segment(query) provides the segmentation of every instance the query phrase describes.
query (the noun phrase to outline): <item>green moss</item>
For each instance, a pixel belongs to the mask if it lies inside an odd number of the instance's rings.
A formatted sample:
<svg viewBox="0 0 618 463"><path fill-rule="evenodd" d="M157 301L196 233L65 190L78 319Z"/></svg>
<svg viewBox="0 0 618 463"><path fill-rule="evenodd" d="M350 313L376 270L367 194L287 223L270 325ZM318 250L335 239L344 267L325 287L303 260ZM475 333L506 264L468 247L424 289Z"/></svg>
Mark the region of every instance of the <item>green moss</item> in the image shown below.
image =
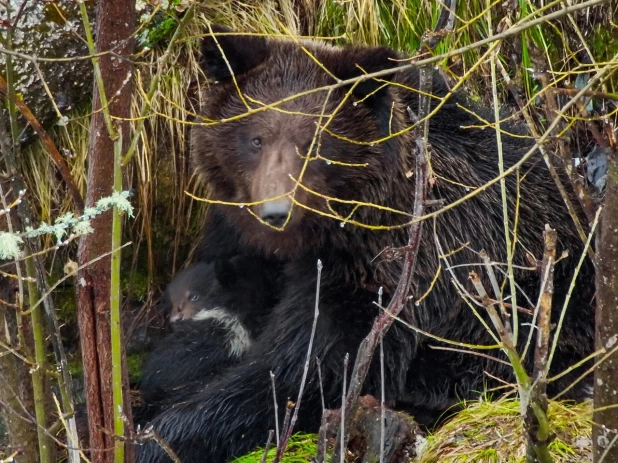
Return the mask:
<svg viewBox="0 0 618 463"><path fill-rule="evenodd" d="M74 379L83 377L83 368L81 360L81 356L77 356L69 360L68 363L69 372Z"/></svg>
<svg viewBox="0 0 618 463"><path fill-rule="evenodd" d="M73 286L57 287L53 295L59 320L63 323L72 324L77 322L77 314L75 290Z"/></svg>
<svg viewBox="0 0 618 463"><path fill-rule="evenodd" d="M171 38L176 29L178 24L178 20L176 16L176 7L181 4L181 0L169 0L161 9L142 31L138 36L138 45L143 48L147 47L152 48Z"/></svg>
<svg viewBox="0 0 618 463"><path fill-rule="evenodd" d="M618 52L618 35L617 28L603 25L599 25L593 29L593 36L591 42L592 44L591 51L594 56L596 61L604 61L608 60Z"/></svg>
<svg viewBox="0 0 618 463"><path fill-rule="evenodd" d="M526 442L520 414L520 401L511 399L505 399L492 402L482 401L471 404L452 418L428 438L418 459L419 463L492 463L497 462L524 463ZM548 447L555 463L582 463L590 461L589 457L591 450L591 403L574 404L557 402L550 402L548 415L552 432L557 436Z"/></svg>
<svg viewBox="0 0 618 463"><path fill-rule="evenodd" d="M121 288L123 293L127 294L131 294L131 297L138 300L144 300L148 294L149 288L149 279L147 274L144 274L137 271L131 272L124 272L121 278Z"/></svg>
<svg viewBox="0 0 618 463"><path fill-rule="evenodd" d="M143 367L143 364L148 354L147 352L138 352L127 356L127 365L129 377L130 382L135 383L139 381Z"/></svg>
<svg viewBox="0 0 618 463"><path fill-rule="evenodd" d="M177 26L177 19L169 17L162 20L152 29L148 31L146 35L141 42L140 45L151 48L163 40L172 36Z"/></svg>
<svg viewBox="0 0 618 463"><path fill-rule="evenodd" d="M143 364L148 354L147 352L138 352L138 353L127 355L127 367L130 381L133 383L137 382L140 378ZM68 365L70 374L74 379L83 377L83 368L81 360L81 356L77 356L69 360Z"/></svg>
<svg viewBox="0 0 618 463"><path fill-rule="evenodd" d="M317 435L309 434L301 434L299 433L292 436L285 454L282 459L282 463L305 463L310 462L315 455L317 450ZM264 452L262 448L257 450L239 458L235 459L232 463L260 463ZM266 462L272 462L276 453L276 448L271 448L268 453Z"/></svg>

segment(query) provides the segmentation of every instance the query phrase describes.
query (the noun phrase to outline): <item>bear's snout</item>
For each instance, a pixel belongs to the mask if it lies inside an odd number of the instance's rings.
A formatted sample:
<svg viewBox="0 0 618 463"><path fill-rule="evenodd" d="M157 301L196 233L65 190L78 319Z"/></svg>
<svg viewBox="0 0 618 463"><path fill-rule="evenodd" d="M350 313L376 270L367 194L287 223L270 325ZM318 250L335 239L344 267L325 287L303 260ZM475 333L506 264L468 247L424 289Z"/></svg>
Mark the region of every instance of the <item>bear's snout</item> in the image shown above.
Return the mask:
<svg viewBox="0 0 618 463"><path fill-rule="evenodd" d="M259 214L260 218L269 224L276 227L280 227L286 223L289 214L291 219L292 207L292 203L289 198L282 198L273 201L267 202L261 205L259 209Z"/></svg>

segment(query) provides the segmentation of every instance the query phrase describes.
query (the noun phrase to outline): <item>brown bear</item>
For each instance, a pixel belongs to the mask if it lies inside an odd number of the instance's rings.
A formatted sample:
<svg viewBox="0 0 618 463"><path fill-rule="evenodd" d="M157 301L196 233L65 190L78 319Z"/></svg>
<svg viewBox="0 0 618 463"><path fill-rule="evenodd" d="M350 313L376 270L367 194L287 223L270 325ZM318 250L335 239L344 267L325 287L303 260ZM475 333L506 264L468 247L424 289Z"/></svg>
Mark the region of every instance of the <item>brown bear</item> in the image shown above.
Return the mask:
<svg viewBox="0 0 618 463"><path fill-rule="evenodd" d="M213 259L222 253L258 253L284 261L284 289L259 338L241 362L207 383L189 386L177 394L176 403L153 420L154 428L184 462L224 462L264 443L276 420L269 372L274 372L280 416L288 399L296 401L310 340L316 300L316 262L323 261L317 326L297 430L317 431L322 413L321 396L315 358L320 358L325 407L339 408L345 354L353 362L360 342L368 333L380 309L375 304L380 286L387 304L398 283L402 261L381 258L384 248L405 245L414 201L415 138L408 109L418 109L418 69L400 68L405 57L388 48L355 46L339 48L316 42L268 39L257 36L220 34L203 38L202 65L209 82L203 93L202 117L192 134L192 152L197 170L208 183L214 200L242 205L213 206L214 221L207 233L206 257ZM481 306L475 313L454 287L453 276L472 295L476 294L467 277L472 269L484 276L478 251L485 250L493 262L507 262L500 187L498 183L460 205L436 216L424 228L410 301L400 318L434 336L476 345L496 345L478 317L490 324ZM431 349L438 342L396 322L384 340L385 393L388 405L422 416L437 415L459 400L478 397L485 387L499 384L492 378L513 382L512 368L504 363L462 352ZM518 307L534 307L539 289L539 273L529 260L542 258L544 224L557 228L560 250L570 253L555 266L554 321L558 316L583 245L541 157L537 154L506 180L511 229L517 224L514 260ZM496 131L470 128L480 120L462 107L478 111L462 94L451 94L438 72L433 78L433 109L448 95L446 102L430 120L429 135L433 180L430 198L447 205L499 175ZM551 372L559 372L593 351L593 266L585 262L564 321ZM506 169L516 163L533 144L522 129L503 123L502 147ZM168 461L165 452L153 441L139 449L139 462ZM378 394L381 387L376 358L363 392ZM533 317L521 312L518 349L523 351ZM344 83L351 78L390 69L390 75ZM572 378L563 377L551 384L551 393L562 390ZM502 361L507 357L497 349L484 352ZM585 386L571 389L571 397L582 396ZM497 275L506 267L495 265ZM443 269L434 283L440 264Z"/></svg>

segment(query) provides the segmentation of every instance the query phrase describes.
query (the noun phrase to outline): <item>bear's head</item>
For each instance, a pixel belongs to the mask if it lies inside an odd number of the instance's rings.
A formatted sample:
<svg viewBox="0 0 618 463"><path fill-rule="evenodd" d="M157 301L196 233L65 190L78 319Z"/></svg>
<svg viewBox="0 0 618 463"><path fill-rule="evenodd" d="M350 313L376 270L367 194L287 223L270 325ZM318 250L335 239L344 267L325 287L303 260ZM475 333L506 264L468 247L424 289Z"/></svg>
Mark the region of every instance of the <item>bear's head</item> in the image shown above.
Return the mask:
<svg viewBox="0 0 618 463"><path fill-rule="evenodd" d="M367 74L399 66L398 55L391 49L376 47L357 47L339 48L314 42L265 38L257 35L239 35L214 25L203 39L201 65L208 80L203 93L202 117L192 131L192 154L195 166L208 184L214 200L245 205L230 207L228 216L232 224L242 231L243 238L263 250L285 256L316 246L335 235L348 232L339 225L349 219L376 224L384 219L376 209L356 206L355 201L386 206L401 206L401 198L395 198L392 186L398 182L406 184L401 137L388 137L408 124L405 109L396 104L396 94L388 83L395 71L381 79L358 79L354 82L344 82Z"/></svg>

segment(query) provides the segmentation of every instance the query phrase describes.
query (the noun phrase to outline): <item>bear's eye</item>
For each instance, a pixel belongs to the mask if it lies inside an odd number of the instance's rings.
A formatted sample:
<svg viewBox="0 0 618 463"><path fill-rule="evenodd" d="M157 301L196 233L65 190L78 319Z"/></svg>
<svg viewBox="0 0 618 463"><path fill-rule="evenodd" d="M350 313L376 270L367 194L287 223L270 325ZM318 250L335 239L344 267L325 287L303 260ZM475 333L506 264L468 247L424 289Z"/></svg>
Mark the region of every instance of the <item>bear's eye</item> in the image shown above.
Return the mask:
<svg viewBox="0 0 618 463"><path fill-rule="evenodd" d="M302 155L307 156L315 155L317 152L317 148L318 144L317 141L315 143L309 142L305 144L303 149L301 152Z"/></svg>
<svg viewBox="0 0 618 463"><path fill-rule="evenodd" d="M197 294L189 294L188 299L188 300L193 302L198 300L199 299L199 295Z"/></svg>
<svg viewBox="0 0 618 463"><path fill-rule="evenodd" d="M256 137L251 140L251 142L252 146L256 148L260 148L262 146L262 142L261 138L257 137Z"/></svg>

